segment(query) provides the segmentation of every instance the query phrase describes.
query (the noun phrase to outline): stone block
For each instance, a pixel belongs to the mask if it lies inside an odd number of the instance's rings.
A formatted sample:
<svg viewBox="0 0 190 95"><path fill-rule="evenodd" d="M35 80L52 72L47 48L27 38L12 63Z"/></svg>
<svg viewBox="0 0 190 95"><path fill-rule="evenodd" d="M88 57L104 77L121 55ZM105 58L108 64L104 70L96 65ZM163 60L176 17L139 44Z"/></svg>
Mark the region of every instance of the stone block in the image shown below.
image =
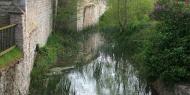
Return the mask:
<svg viewBox="0 0 190 95"><path fill-rule="evenodd" d="M176 95L190 95L190 84L187 84L183 85L178 85L176 86L176 90L175 91Z"/></svg>

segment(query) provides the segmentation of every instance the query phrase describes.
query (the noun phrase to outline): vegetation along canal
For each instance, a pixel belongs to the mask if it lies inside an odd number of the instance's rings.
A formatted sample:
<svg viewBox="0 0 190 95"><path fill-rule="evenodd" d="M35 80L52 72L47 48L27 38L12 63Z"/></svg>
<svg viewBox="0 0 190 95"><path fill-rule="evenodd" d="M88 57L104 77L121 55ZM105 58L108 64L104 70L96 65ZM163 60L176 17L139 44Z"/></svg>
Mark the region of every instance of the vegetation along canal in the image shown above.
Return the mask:
<svg viewBox="0 0 190 95"><path fill-rule="evenodd" d="M183 89L190 86L182 84L188 84L190 79L189 59L189 44L190 16L188 2L179 1L153 0L108 0L108 3L103 2L91 4L83 8L82 7L79 13L76 7L73 8L77 14L69 14L72 8L61 7L61 4L66 2L60 2L60 8L58 8L58 14L56 18L55 31L49 38L47 45L44 47L36 50L38 53L31 76L30 91L30 95L188 95L189 89ZM80 31L80 33L65 24L75 20L72 19L71 15L76 15L72 18L77 18L77 27ZM98 3L99 8L94 6ZM86 5L81 2L81 6ZM100 10L100 12L95 12L95 10ZM74 4L79 5L75 1ZM101 8L105 8L105 10L101 10Z"/></svg>
<svg viewBox="0 0 190 95"><path fill-rule="evenodd" d="M190 0L0 0L0 95L190 95L190 8Z"/></svg>
<svg viewBox="0 0 190 95"><path fill-rule="evenodd" d="M118 57L111 51L108 51L115 47L112 46L114 45L108 45L101 33L96 32L94 33L90 33L80 46L81 46L80 51L76 57L78 57L76 59L65 63L63 62L64 65L60 65L61 62L58 62L59 65L54 66L47 71L39 80L41 80L33 84L40 86L40 88L35 86L32 88L31 93L37 95L151 95L151 93L150 89L145 81L141 80L139 76L138 77L138 72L127 60L123 60L120 57L118 61Z"/></svg>

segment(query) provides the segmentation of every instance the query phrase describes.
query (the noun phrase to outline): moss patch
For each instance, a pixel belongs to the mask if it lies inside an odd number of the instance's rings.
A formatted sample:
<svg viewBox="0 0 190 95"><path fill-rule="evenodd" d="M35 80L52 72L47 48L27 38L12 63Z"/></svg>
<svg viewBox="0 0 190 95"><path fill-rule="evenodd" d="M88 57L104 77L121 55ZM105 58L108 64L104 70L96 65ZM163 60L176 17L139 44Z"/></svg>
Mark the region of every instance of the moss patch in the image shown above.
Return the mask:
<svg viewBox="0 0 190 95"><path fill-rule="evenodd" d="M3 68L11 64L12 63L13 63L19 60L23 55L20 49L19 48L15 48L12 50L0 57L0 68Z"/></svg>

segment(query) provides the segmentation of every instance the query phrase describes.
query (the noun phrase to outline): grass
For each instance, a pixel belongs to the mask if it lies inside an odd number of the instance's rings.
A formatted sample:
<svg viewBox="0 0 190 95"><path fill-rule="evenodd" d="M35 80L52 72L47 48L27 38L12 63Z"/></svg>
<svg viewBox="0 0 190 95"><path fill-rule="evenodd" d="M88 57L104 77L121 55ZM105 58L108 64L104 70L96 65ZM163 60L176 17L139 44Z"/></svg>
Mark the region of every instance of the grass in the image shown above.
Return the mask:
<svg viewBox="0 0 190 95"><path fill-rule="evenodd" d="M58 58L58 53L63 53L63 50L64 52L61 42L62 44L62 40L63 38L58 34L55 33L49 36L48 41L46 45L46 46L43 47L38 49L37 50L38 53L36 58L35 60L34 67L31 74L31 79L32 77L31 81L30 88L31 95L35 95L35 90L32 89L34 88L38 88L38 90L43 90L43 80L40 79L43 79L44 75L48 70L48 69L54 65L55 65L56 62Z"/></svg>
<svg viewBox="0 0 190 95"><path fill-rule="evenodd" d="M30 95L42 95L45 88L44 87L44 80L47 76L44 74L47 73L49 69L55 66L66 66L71 65L74 60L76 59L76 55L77 55L80 49L80 44L84 39L83 35L87 35L87 33L84 33L88 31L88 30L87 28L86 31L77 32L75 31L57 31L52 34L48 39L48 41L46 45L44 47L37 49L37 56L34 65L31 75L30 91ZM62 30L61 28L60 30ZM37 94L38 93L40 94Z"/></svg>
<svg viewBox="0 0 190 95"><path fill-rule="evenodd" d="M20 49L16 47L16 48L13 49L7 53L2 56L0 56L0 68L3 68L10 65L10 64L15 62L19 60L23 55Z"/></svg>
<svg viewBox="0 0 190 95"><path fill-rule="evenodd" d="M63 52L63 50L60 40L61 42L61 39L59 35L58 34L54 34L50 36L47 43L45 47L39 49L38 52L37 57L35 61L33 70L32 75L32 77L39 76L39 74L43 74L44 73L48 70L51 65L54 65L55 62L56 64L58 52Z"/></svg>
<svg viewBox="0 0 190 95"><path fill-rule="evenodd" d="M75 55L78 49L77 48L78 45L76 43L78 39L76 39L77 37L78 36L73 33L75 32L63 32L65 33L59 32L54 32L48 39L48 41L45 47L39 48L38 52L31 75L32 78L38 78L36 79L43 77L43 74L47 72L50 67L55 66L58 60L58 59L68 57L70 58L71 55ZM75 36L73 36L74 34Z"/></svg>

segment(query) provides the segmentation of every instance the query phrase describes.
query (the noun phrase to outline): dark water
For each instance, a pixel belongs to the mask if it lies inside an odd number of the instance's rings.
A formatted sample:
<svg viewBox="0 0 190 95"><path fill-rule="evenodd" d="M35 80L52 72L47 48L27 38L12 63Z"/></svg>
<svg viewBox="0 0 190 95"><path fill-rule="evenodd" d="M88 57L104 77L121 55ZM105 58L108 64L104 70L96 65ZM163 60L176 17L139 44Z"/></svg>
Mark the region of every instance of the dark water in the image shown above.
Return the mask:
<svg viewBox="0 0 190 95"><path fill-rule="evenodd" d="M92 57L93 53L87 62L86 60L84 65L83 61L77 64L69 66L61 67L55 67L50 69L45 78L43 77L44 84L43 89L37 90L39 89L36 89L37 93L41 93L38 95L151 95L151 92L148 87L146 82L141 80L138 76L138 72L129 62L122 60L116 61L114 54L109 55L109 54L98 49L97 50L97 55ZM86 42L89 49L90 48L89 50L94 51L91 49L95 49L102 40L99 39L101 39L100 35L95 35L97 36L91 36L90 40ZM81 56L85 58L88 56Z"/></svg>

